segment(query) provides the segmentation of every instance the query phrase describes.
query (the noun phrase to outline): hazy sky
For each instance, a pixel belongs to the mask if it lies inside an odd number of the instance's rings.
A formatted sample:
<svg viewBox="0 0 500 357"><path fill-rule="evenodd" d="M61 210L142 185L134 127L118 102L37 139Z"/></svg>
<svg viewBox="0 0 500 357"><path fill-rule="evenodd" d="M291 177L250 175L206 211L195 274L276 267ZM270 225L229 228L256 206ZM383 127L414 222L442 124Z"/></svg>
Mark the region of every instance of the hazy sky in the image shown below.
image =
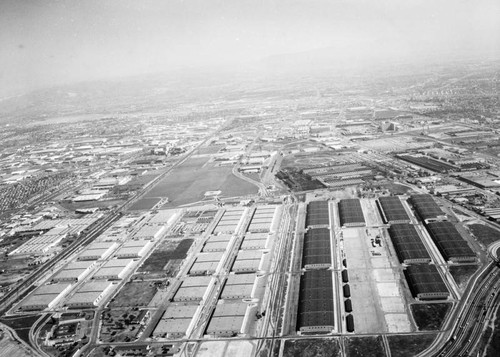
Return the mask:
<svg viewBox="0 0 500 357"><path fill-rule="evenodd" d="M249 62L276 54L300 52L324 48L343 57L354 55L368 58L382 54L410 54L415 56L437 50L455 50L490 51L500 49L500 0L267 0L71 0L0 0L0 97L54 84L155 72L164 72L174 67Z"/></svg>

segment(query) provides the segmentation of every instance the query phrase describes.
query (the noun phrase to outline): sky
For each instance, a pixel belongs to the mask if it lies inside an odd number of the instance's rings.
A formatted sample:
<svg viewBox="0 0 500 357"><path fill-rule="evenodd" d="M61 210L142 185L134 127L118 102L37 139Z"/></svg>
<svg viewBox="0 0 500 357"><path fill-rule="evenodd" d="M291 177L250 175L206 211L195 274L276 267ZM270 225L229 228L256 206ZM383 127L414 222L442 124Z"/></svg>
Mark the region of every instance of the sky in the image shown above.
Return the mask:
<svg viewBox="0 0 500 357"><path fill-rule="evenodd" d="M227 66L255 63L270 56L324 50L343 58L356 57L366 59L400 56L410 58L437 53L488 53L500 51L500 1L494 0L206 0L0 0L0 98L60 84L169 71L179 68L193 68L212 65Z"/></svg>

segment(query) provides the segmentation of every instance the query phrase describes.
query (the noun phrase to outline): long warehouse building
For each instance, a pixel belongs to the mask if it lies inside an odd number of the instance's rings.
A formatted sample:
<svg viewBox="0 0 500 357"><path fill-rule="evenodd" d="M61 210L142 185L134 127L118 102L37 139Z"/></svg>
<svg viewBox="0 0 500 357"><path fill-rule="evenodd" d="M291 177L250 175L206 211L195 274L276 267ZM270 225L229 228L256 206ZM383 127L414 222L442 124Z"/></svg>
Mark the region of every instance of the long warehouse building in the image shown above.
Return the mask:
<svg viewBox="0 0 500 357"><path fill-rule="evenodd" d="M298 321L297 325L300 332L322 332L326 333L331 332L334 328L333 284L332 276L332 272L328 270L312 270L306 272L301 276L300 285L298 313Z"/></svg>
<svg viewBox="0 0 500 357"><path fill-rule="evenodd" d="M449 292L435 265L410 265L404 272L411 291L414 297L421 300L438 300L447 299L449 296Z"/></svg>
<svg viewBox="0 0 500 357"><path fill-rule="evenodd" d="M419 194L417 195L413 195L410 197L410 201L421 220L427 223L446 219L446 215L437 204L431 195L427 194Z"/></svg>
<svg viewBox="0 0 500 357"><path fill-rule="evenodd" d="M332 262L331 257L330 230L326 228L318 228L316 229L309 229L304 237L303 258L303 266L307 269L311 269L326 268L330 267Z"/></svg>
<svg viewBox="0 0 500 357"><path fill-rule="evenodd" d="M430 256L425 247L417 231L414 226L406 223L402 223L400 224L393 224L389 229L389 234L399 259L401 263L407 264L424 263L429 263L431 260Z"/></svg>
<svg viewBox="0 0 500 357"><path fill-rule="evenodd" d="M354 227L365 226L366 223L360 201L359 199L341 199L338 204L339 210L340 220L341 226L346 227Z"/></svg>
<svg viewBox="0 0 500 357"><path fill-rule="evenodd" d="M404 207L399 197L392 196L390 197L380 197L378 200L379 208L382 217L385 223L395 224L396 223L410 223L410 218L406 212Z"/></svg>
<svg viewBox="0 0 500 357"><path fill-rule="evenodd" d="M452 222L434 222L426 225L427 230L441 253L446 260L452 262L476 262L476 256L468 244L463 238L455 227Z"/></svg>

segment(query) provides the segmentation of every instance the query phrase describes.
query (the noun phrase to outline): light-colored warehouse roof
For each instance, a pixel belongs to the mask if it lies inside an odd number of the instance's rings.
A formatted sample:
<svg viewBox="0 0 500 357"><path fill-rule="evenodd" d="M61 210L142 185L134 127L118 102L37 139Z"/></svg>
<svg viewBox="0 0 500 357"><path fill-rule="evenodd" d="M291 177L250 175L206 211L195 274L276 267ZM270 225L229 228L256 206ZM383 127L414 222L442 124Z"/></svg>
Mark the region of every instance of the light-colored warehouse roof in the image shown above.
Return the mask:
<svg viewBox="0 0 500 357"><path fill-rule="evenodd" d="M161 319L157 325L153 333L155 336L166 334L185 334L185 333L191 322L191 319Z"/></svg>
<svg viewBox="0 0 500 357"><path fill-rule="evenodd" d="M208 286L213 277L208 276L189 276L184 279L182 283L182 287L199 286Z"/></svg>
<svg viewBox="0 0 500 357"><path fill-rule="evenodd" d="M217 235L211 235L208 239L207 241L211 243L216 242L221 242L219 241L228 242L232 237L232 235L228 234L221 234Z"/></svg>
<svg viewBox="0 0 500 357"><path fill-rule="evenodd" d="M253 288L253 284L247 284L245 285L226 285L223 290L221 294L221 299L239 299L250 298Z"/></svg>
<svg viewBox="0 0 500 357"><path fill-rule="evenodd" d="M148 225L143 225L134 235L134 237L151 238L156 238L162 234L165 229L165 227L164 226Z"/></svg>
<svg viewBox="0 0 500 357"><path fill-rule="evenodd" d="M64 267L64 270L83 269L86 269L90 267L95 264L95 262L89 261L73 261L69 263Z"/></svg>
<svg viewBox="0 0 500 357"><path fill-rule="evenodd" d="M261 232L253 232L251 233L247 233L245 236L245 240L262 239L267 239L269 235L269 233Z"/></svg>
<svg viewBox="0 0 500 357"><path fill-rule="evenodd" d="M198 254L196 262L211 262L213 261L218 263L224 254L224 252L211 252L207 253L204 253Z"/></svg>
<svg viewBox="0 0 500 357"><path fill-rule="evenodd" d="M228 277L226 281L226 285L242 285L251 284L253 285L256 278L256 274L229 274Z"/></svg>
<svg viewBox="0 0 500 357"><path fill-rule="evenodd" d="M262 249L266 248L267 239L261 239L257 240L257 239L252 240L248 240L245 238L242 243L241 247L240 248L244 250L247 249Z"/></svg>
<svg viewBox="0 0 500 357"><path fill-rule="evenodd" d="M19 308L24 309L28 307L30 307L47 308L52 301L57 298L59 294L47 294L43 295L32 295L23 300L21 304L20 303Z"/></svg>
<svg viewBox="0 0 500 357"><path fill-rule="evenodd" d="M202 273L207 272L210 274L215 272L219 263L220 262L195 262L195 264L191 267L190 272L191 273Z"/></svg>
<svg viewBox="0 0 500 357"><path fill-rule="evenodd" d="M230 241L220 241L216 242L207 242L204 246L202 251L204 252L211 251L223 251L227 249L228 243Z"/></svg>
<svg viewBox="0 0 500 357"><path fill-rule="evenodd" d="M162 318L163 319L192 318L196 312L199 307L199 305L176 305L172 304L167 307L167 308Z"/></svg>
<svg viewBox="0 0 500 357"><path fill-rule="evenodd" d="M79 269L66 269L61 271L53 276L52 279L53 281L70 280L75 280L79 279L85 275L88 270L88 269L81 268Z"/></svg>
<svg viewBox="0 0 500 357"><path fill-rule="evenodd" d="M241 303L223 303L217 305L214 313L214 317L225 316L241 316L245 315L247 308L247 304Z"/></svg>
<svg viewBox="0 0 500 357"><path fill-rule="evenodd" d="M243 250L239 251L237 256L236 258L237 262L239 260L250 260L259 259L259 261L263 254L261 251L253 250Z"/></svg>
<svg viewBox="0 0 500 357"><path fill-rule="evenodd" d="M101 279L116 278L120 278L124 277L122 276L125 272L126 268L124 267L109 267L107 268L102 268L97 271L93 276L94 279Z"/></svg>
<svg viewBox="0 0 500 357"><path fill-rule="evenodd" d="M160 211L150 218L148 222L150 223L159 224L164 224L169 223L170 220L174 218L178 211L174 210L160 210Z"/></svg>
<svg viewBox="0 0 500 357"><path fill-rule="evenodd" d="M138 248L143 247L149 245L151 245L151 241L138 239L139 240L129 240L125 242L122 246L123 247L136 247Z"/></svg>
<svg viewBox="0 0 500 357"><path fill-rule="evenodd" d="M103 263L103 267L107 268L112 267L124 267L129 265L133 263L135 261L131 259L109 259L104 265Z"/></svg>
<svg viewBox="0 0 500 357"><path fill-rule="evenodd" d="M102 281L90 281L82 286L78 291L79 292L101 292L105 290L112 285L114 285L110 282Z"/></svg>
<svg viewBox="0 0 500 357"><path fill-rule="evenodd" d="M213 317L210 322L206 332L209 334L218 334L235 333L239 333L243 324L244 316L229 316L225 317Z"/></svg>
<svg viewBox="0 0 500 357"><path fill-rule="evenodd" d="M249 272L254 272L258 270L259 270L260 260L261 259L255 259L253 260L236 260L232 268L233 271L239 271L244 272L242 271Z"/></svg>
<svg viewBox="0 0 500 357"><path fill-rule="evenodd" d="M43 285L36 289L33 294L36 295L55 294L59 294L67 289L71 284L65 283L59 283L55 284Z"/></svg>
<svg viewBox="0 0 500 357"><path fill-rule="evenodd" d="M102 293L102 291L90 291L88 292L77 292L66 301L67 306L68 305L92 305L99 298Z"/></svg>
<svg viewBox="0 0 500 357"><path fill-rule="evenodd" d="M192 286L188 287L183 287L179 288L174 297L174 301L196 300L202 300L203 297L207 289L207 286Z"/></svg>
<svg viewBox="0 0 500 357"><path fill-rule="evenodd" d="M101 249L107 249L117 245L113 242L94 242L87 247L86 250Z"/></svg>

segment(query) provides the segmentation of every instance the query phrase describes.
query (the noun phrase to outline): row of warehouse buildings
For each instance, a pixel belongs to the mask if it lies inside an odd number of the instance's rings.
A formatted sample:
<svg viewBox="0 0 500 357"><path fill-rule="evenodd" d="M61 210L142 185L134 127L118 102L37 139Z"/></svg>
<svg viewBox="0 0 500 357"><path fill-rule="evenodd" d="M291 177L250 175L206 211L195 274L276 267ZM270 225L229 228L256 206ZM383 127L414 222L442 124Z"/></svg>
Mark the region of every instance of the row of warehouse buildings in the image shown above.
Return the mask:
<svg viewBox="0 0 500 357"><path fill-rule="evenodd" d="M175 211L161 212L152 215L126 216L117 221L94 241L82 250L74 259L63 266L52 274L47 283L38 287L16 307L24 311L49 309L59 306L71 308L86 308L98 306L103 298L114 292L120 281L124 279L136 269L141 258L146 256L155 247L155 241L159 240L165 233L168 226L172 224L178 216Z"/></svg>
<svg viewBox="0 0 500 357"><path fill-rule="evenodd" d="M305 226L307 230L304 236L303 252L302 257L302 266L305 270L302 274L300 279L299 298L297 320L297 328L301 333L322 332L329 332L335 329L335 316L333 300L333 279L332 270L325 270L331 267L332 262L331 257L330 216L329 201L312 201L307 205L306 220Z"/></svg>
<svg viewBox="0 0 500 357"><path fill-rule="evenodd" d="M236 207L226 209L212 232L204 242L200 253L196 255L194 261L179 287L175 292L173 298L153 332L155 338L178 338L189 334L197 320L195 316L201 314L204 303L212 289L218 289L218 300L214 311L209 317L204 333L211 336L232 336L246 332L248 323L255 319L262 288L266 283L267 278L264 272L268 264L268 252L272 246L282 207L274 205L259 205L255 209ZM230 269L227 274L222 267Z"/></svg>

